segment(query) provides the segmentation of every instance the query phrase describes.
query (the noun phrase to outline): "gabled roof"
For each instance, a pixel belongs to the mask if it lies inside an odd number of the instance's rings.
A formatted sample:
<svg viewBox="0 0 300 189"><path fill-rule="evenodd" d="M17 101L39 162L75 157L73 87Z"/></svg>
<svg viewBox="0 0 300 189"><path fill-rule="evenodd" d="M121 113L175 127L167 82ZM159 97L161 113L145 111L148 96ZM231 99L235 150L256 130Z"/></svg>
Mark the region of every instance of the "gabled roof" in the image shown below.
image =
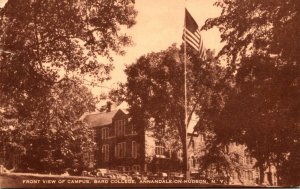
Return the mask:
<svg viewBox="0 0 300 189"><path fill-rule="evenodd" d="M109 112L104 112L90 113L86 113L79 119L82 120L83 120L88 123L90 127L99 127L112 124L113 119L115 115L119 112L121 112L125 114L121 109L117 109Z"/></svg>

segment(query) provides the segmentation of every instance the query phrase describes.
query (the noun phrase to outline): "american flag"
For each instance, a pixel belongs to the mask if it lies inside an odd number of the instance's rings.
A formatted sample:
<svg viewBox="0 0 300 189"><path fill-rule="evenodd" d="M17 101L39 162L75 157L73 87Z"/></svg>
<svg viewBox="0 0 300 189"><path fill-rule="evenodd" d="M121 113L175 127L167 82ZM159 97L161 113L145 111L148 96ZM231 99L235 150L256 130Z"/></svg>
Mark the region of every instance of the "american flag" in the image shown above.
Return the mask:
<svg viewBox="0 0 300 189"><path fill-rule="evenodd" d="M206 59L206 51L203 45L203 42L201 37L200 32L198 25L186 8L185 10L185 26L183 34L183 40L192 47L196 50L199 51L200 57L200 58L205 59Z"/></svg>

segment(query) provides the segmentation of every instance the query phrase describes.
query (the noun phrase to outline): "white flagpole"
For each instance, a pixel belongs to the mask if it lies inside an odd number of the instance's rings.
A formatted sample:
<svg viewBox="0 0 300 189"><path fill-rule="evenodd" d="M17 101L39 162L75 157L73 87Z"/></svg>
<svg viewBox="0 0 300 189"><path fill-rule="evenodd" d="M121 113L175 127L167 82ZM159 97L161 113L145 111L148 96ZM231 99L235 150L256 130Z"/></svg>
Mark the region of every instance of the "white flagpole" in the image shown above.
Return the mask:
<svg viewBox="0 0 300 189"><path fill-rule="evenodd" d="M184 97L185 115L185 125L184 123L185 129L185 144L182 145L185 145L186 153L185 152L186 156L185 158L186 160L187 161L183 163L186 165L184 165L187 170L186 171L186 179L190 179L189 165L188 160L188 146L187 139L188 141L187 131L188 127L187 118L187 49L186 40L184 40ZM186 16L184 12L184 31L186 28ZM186 0L185 1L185 10L186 8ZM186 32L185 30L184 32Z"/></svg>

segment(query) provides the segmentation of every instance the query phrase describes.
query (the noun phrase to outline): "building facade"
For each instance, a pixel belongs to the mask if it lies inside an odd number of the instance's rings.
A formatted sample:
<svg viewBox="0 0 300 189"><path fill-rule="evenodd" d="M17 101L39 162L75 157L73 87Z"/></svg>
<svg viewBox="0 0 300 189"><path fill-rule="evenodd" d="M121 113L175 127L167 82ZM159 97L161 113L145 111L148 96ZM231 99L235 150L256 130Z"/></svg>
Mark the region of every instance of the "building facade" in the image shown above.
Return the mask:
<svg viewBox="0 0 300 189"><path fill-rule="evenodd" d="M119 109L106 112L97 113L93 113L85 115L83 119L88 123L90 127L93 131L94 140L96 143L96 149L93 155L87 155L92 157L94 164L94 168L105 168L122 171L141 171L144 163L142 156L141 150L141 146L143 143L143 137L137 133L137 129L132 125L128 124L128 118L126 113L122 110Z"/></svg>
<svg viewBox="0 0 300 189"><path fill-rule="evenodd" d="M224 154L229 161L234 160L235 165L235 170L231 170L228 174L223 170L217 170L213 163L207 171L201 171L201 159L208 151L205 143L206 135L202 133L188 133L188 141L192 140L191 141L188 149L190 170L192 176L200 178L220 178L225 179L225 183L236 185L245 185L250 186L259 184L260 172L255 166L256 160L250 156L247 150L246 146L233 143L229 144L224 150ZM278 184L277 178L276 167L271 165L264 171L264 185L275 186Z"/></svg>
<svg viewBox="0 0 300 189"><path fill-rule="evenodd" d="M86 160L92 168L105 168L113 170L118 170L124 172L136 171L143 172L180 172L182 167L182 151L173 149L170 145L168 145L154 137L153 133L142 126L136 126L129 124L129 118L127 113L120 109L110 111L86 114L81 118L88 123L94 134L94 138L97 148L93 154L86 153ZM238 160L239 167L239 171L233 171L227 175L222 172L218 171L212 166L210 170L205 172L200 170L201 158L207 153L206 140L206 135L203 133L188 133L188 139L189 143L188 152L188 158L191 175L195 178L205 177L212 178L220 174L227 179L226 182L230 184L254 185L258 183L259 175L259 170L254 168L255 160L248 154L245 146L233 143L228 146L227 155L234 154ZM269 185L276 185L276 169L272 167L265 172L265 182Z"/></svg>
<svg viewBox="0 0 300 189"><path fill-rule="evenodd" d="M178 153L168 148L163 142L158 140L152 135L150 131L146 131L142 126L136 126L129 124L128 115L122 109L116 109L116 110L94 113L84 114L80 119L85 121L93 131L94 140L96 144L96 149L94 153L86 153L84 158L90 168L105 168L122 171L122 172L135 171L144 172L148 171L153 172L168 171L178 171L182 168L177 165L181 164Z"/></svg>

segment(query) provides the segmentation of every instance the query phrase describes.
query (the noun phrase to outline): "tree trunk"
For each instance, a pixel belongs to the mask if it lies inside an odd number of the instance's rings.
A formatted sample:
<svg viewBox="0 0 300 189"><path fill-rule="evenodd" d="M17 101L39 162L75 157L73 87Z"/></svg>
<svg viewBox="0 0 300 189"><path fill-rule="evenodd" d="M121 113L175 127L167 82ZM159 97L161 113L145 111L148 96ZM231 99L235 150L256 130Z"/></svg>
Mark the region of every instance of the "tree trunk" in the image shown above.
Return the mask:
<svg viewBox="0 0 300 189"><path fill-rule="evenodd" d="M239 170L238 172L238 176L237 174L239 182L243 185L244 185L244 182L242 178L242 171Z"/></svg>
<svg viewBox="0 0 300 189"><path fill-rule="evenodd" d="M260 184L263 184L264 180L264 168L263 164L261 164L259 165L260 177L260 181L259 179Z"/></svg>
<svg viewBox="0 0 300 189"><path fill-rule="evenodd" d="M148 171L146 168L147 164L146 166L146 121L143 121L142 124L143 125L145 126L141 128L140 133L141 131L140 137L141 135L140 140L140 144L141 144L143 145L140 145L141 151L142 152L140 156L141 156L140 158L142 163L141 164L142 168L141 166L141 170L145 171L143 172Z"/></svg>
<svg viewBox="0 0 300 189"><path fill-rule="evenodd" d="M268 163L268 171L267 175L268 181L271 186L273 185L273 181L271 169L271 165L269 161Z"/></svg>
<svg viewBox="0 0 300 189"><path fill-rule="evenodd" d="M181 139L182 143L183 157L183 172L185 173L185 177L186 179L190 179L190 173L189 168L188 155L187 142L187 138L186 129L184 129L184 133L182 135Z"/></svg>

